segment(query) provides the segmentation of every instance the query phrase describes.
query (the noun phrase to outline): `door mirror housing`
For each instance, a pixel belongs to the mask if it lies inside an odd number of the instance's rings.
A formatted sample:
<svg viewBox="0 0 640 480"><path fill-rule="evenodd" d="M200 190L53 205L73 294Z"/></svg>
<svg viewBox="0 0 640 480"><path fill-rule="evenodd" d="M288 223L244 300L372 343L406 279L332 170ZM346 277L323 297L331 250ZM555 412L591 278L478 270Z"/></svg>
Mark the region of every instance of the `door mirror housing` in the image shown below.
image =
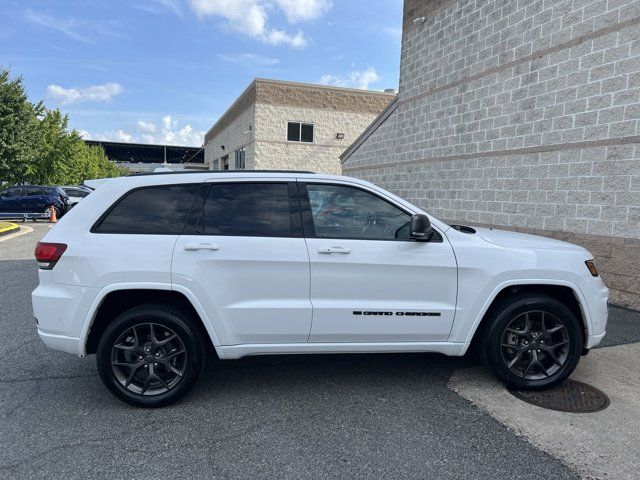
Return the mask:
<svg viewBox="0 0 640 480"><path fill-rule="evenodd" d="M434 235L434 231L432 227L431 223L427 215L421 214L416 214L411 217L410 239L418 241L430 241Z"/></svg>

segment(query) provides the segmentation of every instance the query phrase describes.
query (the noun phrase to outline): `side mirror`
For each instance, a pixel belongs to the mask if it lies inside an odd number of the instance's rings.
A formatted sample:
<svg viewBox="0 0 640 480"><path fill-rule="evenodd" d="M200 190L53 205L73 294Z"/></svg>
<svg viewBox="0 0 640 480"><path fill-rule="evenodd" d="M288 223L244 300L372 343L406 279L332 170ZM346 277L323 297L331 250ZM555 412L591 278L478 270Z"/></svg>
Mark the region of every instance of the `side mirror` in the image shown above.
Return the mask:
<svg viewBox="0 0 640 480"><path fill-rule="evenodd" d="M421 214L416 214L411 217L410 239L418 241L430 241L433 236L434 232L429 219L427 215Z"/></svg>

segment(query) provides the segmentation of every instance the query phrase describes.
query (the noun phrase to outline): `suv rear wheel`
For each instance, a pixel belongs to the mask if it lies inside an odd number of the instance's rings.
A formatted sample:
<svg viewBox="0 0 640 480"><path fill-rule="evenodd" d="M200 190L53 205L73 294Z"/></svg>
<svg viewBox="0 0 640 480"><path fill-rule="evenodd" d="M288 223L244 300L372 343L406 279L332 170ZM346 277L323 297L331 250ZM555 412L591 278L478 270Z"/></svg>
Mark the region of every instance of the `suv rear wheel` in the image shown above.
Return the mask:
<svg viewBox="0 0 640 480"><path fill-rule="evenodd" d="M488 323L480 339L480 355L484 362L507 387L518 390L540 390L550 388L566 380L576 367L582 354L583 340L581 324L570 309L554 298L536 294L523 294L507 298L494 308L487 319Z"/></svg>
<svg viewBox="0 0 640 480"><path fill-rule="evenodd" d="M143 407L160 407L174 403L191 390L203 368L203 356L205 350L197 331L190 323L188 318L180 311L163 305L144 305L122 313L108 326L102 336L97 349L97 364L100 376L106 387L120 399L132 405Z"/></svg>

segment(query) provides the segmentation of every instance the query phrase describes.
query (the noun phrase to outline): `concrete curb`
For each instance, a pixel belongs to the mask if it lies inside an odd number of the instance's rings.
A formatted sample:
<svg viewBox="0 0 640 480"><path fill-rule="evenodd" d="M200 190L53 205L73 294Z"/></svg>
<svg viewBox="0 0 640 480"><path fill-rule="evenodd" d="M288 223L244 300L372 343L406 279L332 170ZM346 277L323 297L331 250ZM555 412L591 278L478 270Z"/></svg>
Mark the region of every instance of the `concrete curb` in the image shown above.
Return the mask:
<svg viewBox="0 0 640 480"><path fill-rule="evenodd" d="M11 223L6 227L3 229L4 228L0 228L0 237L12 234L20 231L20 226L16 224Z"/></svg>
<svg viewBox="0 0 640 480"><path fill-rule="evenodd" d="M0 235L0 243L3 242L8 241L14 238L33 232L33 229L29 227L24 226L20 226L18 230L13 232L14 233L9 233L5 235Z"/></svg>

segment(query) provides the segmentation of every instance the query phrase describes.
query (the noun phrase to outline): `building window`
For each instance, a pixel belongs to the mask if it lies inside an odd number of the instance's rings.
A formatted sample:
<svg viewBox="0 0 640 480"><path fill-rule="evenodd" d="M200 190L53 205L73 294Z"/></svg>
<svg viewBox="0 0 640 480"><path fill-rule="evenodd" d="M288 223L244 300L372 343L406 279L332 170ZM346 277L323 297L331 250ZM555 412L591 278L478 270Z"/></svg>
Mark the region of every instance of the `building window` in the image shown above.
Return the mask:
<svg viewBox="0 0 640 480"><path fill-rule="evenodd" d="M228 169L229 171L229 155L225 155L225 156L221 158L221 170L227 171Z"/></svg>
<svg viewBox="0 0 640 480"><path fill-rule="evenodd" d="M310 123L296 122L288 122L287 129L287 140L292 142L313 143L314 141L314 125Z"/></svg>
<svg viewBox="0 0 640 480"><path fill-rule="evenodd" d="M245 161L246 157L246 153L245 146L241 148L236 150L235 153L235 170L244 170L246 167L246 163Z"/></svg>
<svg viewBox="0 0 640 480"><path fill-rule="evenodd" d="M212 170L219 170L219 159L217 159L212 161Z"/></svg>

